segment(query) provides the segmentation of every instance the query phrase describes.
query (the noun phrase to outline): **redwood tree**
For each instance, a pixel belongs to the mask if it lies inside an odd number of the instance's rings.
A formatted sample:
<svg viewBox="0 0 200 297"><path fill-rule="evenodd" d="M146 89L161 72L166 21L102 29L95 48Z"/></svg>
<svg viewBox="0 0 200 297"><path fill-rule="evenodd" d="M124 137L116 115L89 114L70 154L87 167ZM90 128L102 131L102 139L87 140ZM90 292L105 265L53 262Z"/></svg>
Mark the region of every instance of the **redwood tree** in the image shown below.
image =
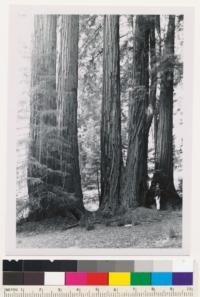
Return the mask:
<svg viewBox="0 0 200 297"><path fill-rule="evenodd" d="M174 186L173 171L173 103L174 81L174 52L175 30L175 16L170 14L168 24L167 31L164 43L161 77L160 93L159 108L159 112L158 131L156 149L156 169L152 183L154 187L157 182L159 184L161 192L161 208L164 208L170 205L174 206L181 201L180 200Z"/></svg>
<svg viewBox="0 0 200 297"><path fill-rule="evenodd" d="M147 169L148 147L148 136L153 114L153 107L151 102L149 102L149 47L150 25L150 21L149 16L136 15L134 34L133 59L133 87L130 93L129 104L129 135L127 159L124 177L122 194L123 198L123 203L126 208L130 207L134 207L145 203L145 198L147 190Z"/></svg>
<svg viewBox="0 0 200 297"><path fill-rule="evenodd" d="M63 174L61 185L63 191L75 194L77 204L77 208L83 209L83 205L80 173L79 164L78 135L77 137L77 99L78 77L78 50L79 28L79 17L76 15L64 15L60 17L60 37L58 65L57 90L58 118L58 125L61 139L60 154L60 168Z"/></svg>
<svg viewBox="0 0 200 297"><path fill-rule="evenodd" d="M160 21L160 17L158 16L151 16L149 20L150 22L150 83L149 102L151 105L153 109L153 113L154 115L153 119L154 129L154 137L155 157L156 155L156 148L157 136L158 116L158 112L157 108L158 104L157 99L157 63L159 55L157 55L156 50L156 27L159 27Z"/></svg>
<svg viewBox="0 0 200 297"><path fill-rule="evenodd" d="M120 68L119 45L119 16L115 15L104 16L104 29L103 52L103 85L102 108L101 133L101 193L100 206L103 211L107 211L114 214L120 203L120 181L122 157L121 144L121 117L120 94Z"/></svg>
<svg viewBox="0 0 200 297"><path fill-rule="evenodd" d="M158 14L155 18L154 30L155 31L151 30L150 44L151 48L151 54L153 60L154 59L156 64L160 63L161 59L161 34L160 21L160 17ZM157 68L157 66L155 68L155 63L154 65L152 65L154 68L154 79L152 76L152 82L155 79L155 84L156 88L155 90L154 109L153 107L154 113L154 143L155 153L154 151L155 157L155 161L156 159L157 140L158 126L159 106L159 99L156 95L156 91L159 79L158 76L159 76L159 72ZM157 39L155 36L155 32L157 32ZM154 58L153 58L154 54L155 52L155 58ZM156 49L157 47L157 51Z"/></svg>
<svg viewBox="0 0 200 297"><path fill-rule="evenodd" d="M28 186L29 198L40 197L43 195L46 190L43 183L48 179L48 174L52 164L48 164L47 153L47 131L47 127L56 125L56 16L50 15L38 15L34 17L34 27L33 44L31 70L31 86L30 109L30 140L28 166ZM49 155L53 152L49 151Z"/></svg>

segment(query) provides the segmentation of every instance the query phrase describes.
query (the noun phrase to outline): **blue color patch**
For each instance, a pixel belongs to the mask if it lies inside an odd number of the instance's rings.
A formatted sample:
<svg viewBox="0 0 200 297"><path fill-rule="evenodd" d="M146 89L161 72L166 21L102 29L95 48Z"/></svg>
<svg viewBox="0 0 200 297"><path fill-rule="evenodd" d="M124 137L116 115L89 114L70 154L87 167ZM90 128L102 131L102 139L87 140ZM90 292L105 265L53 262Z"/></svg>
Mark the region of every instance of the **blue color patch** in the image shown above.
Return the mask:
<svg viewBox="0 0 200 297"><path fill-rule="evenodd" d="M171 286L172 284L172 273L164 272L155 272L151 273L151 285L154 286L169 286L167 285Z"/></svg>

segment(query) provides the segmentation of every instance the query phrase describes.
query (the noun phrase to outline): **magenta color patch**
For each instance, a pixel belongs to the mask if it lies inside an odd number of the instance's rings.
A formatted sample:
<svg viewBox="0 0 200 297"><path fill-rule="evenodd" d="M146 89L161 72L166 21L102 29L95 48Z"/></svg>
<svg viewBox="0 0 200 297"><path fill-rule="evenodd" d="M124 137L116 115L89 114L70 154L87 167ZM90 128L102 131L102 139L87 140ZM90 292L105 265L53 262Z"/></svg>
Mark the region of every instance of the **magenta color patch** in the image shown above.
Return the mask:
<svg viewBox="0 0 200 297"><path fill-rule="evenodd" d="M87 285L87 273L83 272L66 272L65 275L65 285L75 286L76 285Z"/></svg>

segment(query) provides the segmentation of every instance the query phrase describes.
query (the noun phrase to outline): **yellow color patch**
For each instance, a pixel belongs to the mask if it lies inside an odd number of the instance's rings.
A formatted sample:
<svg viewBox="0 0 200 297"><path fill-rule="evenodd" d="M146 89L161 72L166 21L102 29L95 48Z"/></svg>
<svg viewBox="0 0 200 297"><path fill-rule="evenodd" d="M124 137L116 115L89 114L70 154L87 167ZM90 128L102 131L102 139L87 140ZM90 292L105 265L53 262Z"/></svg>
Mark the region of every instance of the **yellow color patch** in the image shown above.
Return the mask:
<svg viewBox="0 0 200 297"><path fill-rule="evenodd" d="M109 275L109 285L114 286L114 285L118 286L122 285L123 286L129 286L130 284L130 273L128 272L110 272Z"/></svg>

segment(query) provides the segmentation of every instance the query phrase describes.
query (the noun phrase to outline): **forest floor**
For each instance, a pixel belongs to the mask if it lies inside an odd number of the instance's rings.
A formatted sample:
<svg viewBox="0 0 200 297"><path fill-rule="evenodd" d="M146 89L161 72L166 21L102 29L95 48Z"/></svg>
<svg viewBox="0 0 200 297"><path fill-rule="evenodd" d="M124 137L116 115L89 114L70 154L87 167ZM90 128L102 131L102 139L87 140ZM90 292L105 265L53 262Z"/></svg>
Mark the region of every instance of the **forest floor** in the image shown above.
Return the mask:
<svg viewBox="0 0 200 297"><path fill-rule="evenodd" d="M72 249L83 248L180 248L182 243L182 215L181 211L156 211L155 209L137 208L131 212L132 220L132 224L123 226L119 226L116 224L108 226L104 224L95 224L94 230L87 231L85 228L79 226L71 229L65 230L66 222L65 218L59 218L47 219L37 222L27 222L17 228L17 248L68 248Z"/></svg>

